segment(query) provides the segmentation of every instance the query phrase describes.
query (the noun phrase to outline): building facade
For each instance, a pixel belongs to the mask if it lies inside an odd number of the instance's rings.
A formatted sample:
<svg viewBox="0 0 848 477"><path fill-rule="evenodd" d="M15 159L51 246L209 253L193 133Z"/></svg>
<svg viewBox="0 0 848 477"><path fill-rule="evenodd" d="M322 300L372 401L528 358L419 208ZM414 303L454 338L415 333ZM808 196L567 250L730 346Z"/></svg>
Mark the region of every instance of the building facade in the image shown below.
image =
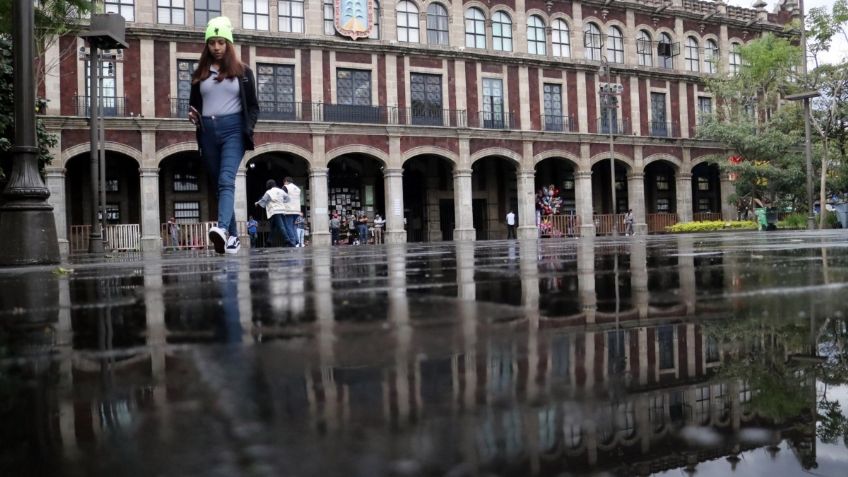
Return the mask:
<svg viewBox="0 0 848 477"><path fill-rule="evenodd" d="M239 56L256 71L262 112L256 132L257 149L246 154L236 181L236 211L239 222L263 213L249 206L262 194L265 180L289 175L306 190L304 205L315 244L329 244L328 213L357 211L386 217L386 242L506 238L505 214L511 209L517 213L519 237L538 236L535 193L551 184L558 192L564 219L552 235L609 233L619 214L632 208L638 232L657 231L671 223L702 218L733 218L736 210L726 202L734 185L704 159L724 152L720 145L695 139L699 122L714 110L714 99L702 83L709 75L730 74L741 66L737 47L766 31L777 32L798 12L780 5L770 14L761 1L752 10L693 0L627 2L514 0L362 2L370 9L368 37L353 40L338 33L334 20L338 6L331 1L261 0L106 0L105 11L120 13L127 21L128 48L101 70L105 125L107 220L110 224L134 224L141 249L160 248L163 222L173 215L183 224L216 219L215 192L209 188L186 113L191 74L203 48L203 32L207 19L222 14L232 19ZM65 35L47 49L39 94L49 100L44 119L59 138L47 176L59 234L64 247L90 220L88 81L84 39ZM611 204L613 182L618 203Z"/></svg>

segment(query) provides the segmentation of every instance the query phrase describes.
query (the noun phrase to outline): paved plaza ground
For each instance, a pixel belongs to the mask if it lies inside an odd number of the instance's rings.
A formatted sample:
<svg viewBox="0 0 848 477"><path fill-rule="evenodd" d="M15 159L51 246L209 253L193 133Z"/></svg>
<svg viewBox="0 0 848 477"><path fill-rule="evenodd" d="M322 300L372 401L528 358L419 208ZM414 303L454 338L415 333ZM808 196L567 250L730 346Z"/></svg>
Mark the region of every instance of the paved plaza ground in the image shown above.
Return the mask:
<svg viewBox="0 0 848 477"><path fill-rule="evenodd" d="M197 251L75 257L59 266L0 270L0 476L452 476L680 475L684 472L710 476L737 475L848 475L848 236L844 231L755 233L244 250L232 257Z"/></svg>

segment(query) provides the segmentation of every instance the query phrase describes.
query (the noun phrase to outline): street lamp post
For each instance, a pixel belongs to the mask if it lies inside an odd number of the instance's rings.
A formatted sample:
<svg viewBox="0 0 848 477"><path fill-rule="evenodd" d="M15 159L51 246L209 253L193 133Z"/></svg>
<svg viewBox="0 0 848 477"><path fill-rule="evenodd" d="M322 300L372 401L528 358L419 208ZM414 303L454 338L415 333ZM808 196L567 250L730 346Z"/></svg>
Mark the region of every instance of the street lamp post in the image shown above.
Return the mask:
<svg viewBox="0 0 848 477"><path fill-rule="evenodd" d="M611 82L611 72L609 64L605 56L602 56L602 75L607 81L601 85L599 91L602 107L606 112L606 120L609 136L609 156L611 179L610 177L611 188L612 210L613 221L612 236L618 236L617 209L617 200L614 149L614 132L617 127L617 122L613 122L614 112L617 107L618 100L617 95L621 94L620 85L613 85ZM602 117L601 124L605 121Z"/></svg>
<svg viewBox="0 0 848 477"><path fill-rule="evenodd" d="M14 4L13 38L15 83L14 87L15 109L15 146L13 150L13 168L4 195L6 202L0 209L0 228L4 235L3 245L0 249L0 265L59 264L60 257L56 227L52 206L46 201L50 194L41 177L38 167L39 150L36 137L35 96L35 84L33 70L35 54L33 33L34 29L34 2L27 0L16 0Z"/></svg>

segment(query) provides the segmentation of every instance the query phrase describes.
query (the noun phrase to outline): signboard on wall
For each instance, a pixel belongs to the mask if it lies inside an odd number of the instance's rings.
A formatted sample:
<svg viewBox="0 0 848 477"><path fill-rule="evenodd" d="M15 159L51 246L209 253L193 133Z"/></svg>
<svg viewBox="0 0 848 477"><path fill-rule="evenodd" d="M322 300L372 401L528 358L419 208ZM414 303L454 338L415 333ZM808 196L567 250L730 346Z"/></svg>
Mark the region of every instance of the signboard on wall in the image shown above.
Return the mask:
<svg viewBox="0 0 848 477"><path fill-rule="evenodd" d="M374 23L374 6L372 0L334 0L335 13L334 18L334 25L337 32L352 39L366 38L370 36Z"/></svg>

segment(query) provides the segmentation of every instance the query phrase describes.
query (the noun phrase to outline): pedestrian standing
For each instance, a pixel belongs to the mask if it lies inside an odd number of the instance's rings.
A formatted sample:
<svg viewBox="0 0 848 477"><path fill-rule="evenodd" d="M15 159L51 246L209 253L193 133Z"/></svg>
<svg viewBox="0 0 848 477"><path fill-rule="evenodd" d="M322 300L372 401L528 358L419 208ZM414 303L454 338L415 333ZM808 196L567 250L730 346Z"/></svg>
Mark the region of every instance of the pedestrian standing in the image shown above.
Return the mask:
<svg viewBox="0 0 848 477"><path fill-rule="evenodd" d="M348 244L352 245L354 244L356 229L356 216L351 211L346 218L347 222L348 230Z"/></svg>
<svg viewBox="0 0 848 477"><path fill-rule="evenodd" d="M363 245L368 243L368 216L363 212L360 216L357 228L359 239L360 244Z"/></svg>
<svg viewBox="0 0 848 477"><path fill-rule="evenodd" d="M282 189L287 193L288 199L284 205L284 213L283 217L284 225L292 247L298 246L298 233L295 223L298 217L301 217L301 189L293 183L291 177L286 176L283 180L283 185Z"/></svg>
<svg viewBox="0 0 848 477"><path fill-rule="evenodd" d="M339 239L339 233L341 225L341 221L339 217L338 212L334 211L329 222L330 231L331 235L331 239L332 245L338 245Z"/></svg>
<svg viewBox="0 0 848 477"><path fill-rule="evenodd" d="M266 192L260 200L254 204L265 208L267 217L271 226L271 232L269 236L269 241L277 236L280 238L277 243L281 246L289 246L294 240L289 238L285 228L283 218L285 210L285 204L287 200L287 195L282 189L278 188L276 182L272 179L266 180Z"/></svg>
<svg viewBox="0 0 848 477"><path fill-rule="evenodd" d="M625 224L625 235L627 236L634 235L634 226L635 218L631 208L630 208L624 218Z"/></svg>
<svg viewBox="0 0 848 477"><path fill-rule="evenodd" d="M249 219L247 223L247 230L250 240L251 248L255 248L257 239L257 228L258 224L256 220L255 220L253 216L249 216Z"/></svg>
<svg viewBox="0 0 848 477"><path fill-rule="evenodd" d="M218 200L217 226L209 229L209 239L217 253L237 253L240 247L234 209L235 177L245 151L254 149L253 134L259 112L254 75L250 68L239 60L233 45L232 25L228 17L216 17L209 21L205 34L205 45L197 67L192 76L188 118L197 128L197 139L200 152L212 181L216 184Z"/></svg>
<svg viewBox="0 0 848 477"><path fill-rule="evenodd" d="M515 220L516 216L513 210L509 210L508 214L506 216L506 221L508 230L508 234L507 239L515 239L516 237Z"/></svg>
<svg viewBox="0 0 848 477"><path fill-rule="evenodd" d="M297 233L297 247L304 247L305 229L305 220L302 213L298 215L295 221L295 225Z"/></svg>
<svg viewBox="0 0 848 477"><path fill-rule="evenodd" d="M168 222L169 245L175 249L179 247L179 238L180 226L176 222L175 217L171 217Z"/></svg>

